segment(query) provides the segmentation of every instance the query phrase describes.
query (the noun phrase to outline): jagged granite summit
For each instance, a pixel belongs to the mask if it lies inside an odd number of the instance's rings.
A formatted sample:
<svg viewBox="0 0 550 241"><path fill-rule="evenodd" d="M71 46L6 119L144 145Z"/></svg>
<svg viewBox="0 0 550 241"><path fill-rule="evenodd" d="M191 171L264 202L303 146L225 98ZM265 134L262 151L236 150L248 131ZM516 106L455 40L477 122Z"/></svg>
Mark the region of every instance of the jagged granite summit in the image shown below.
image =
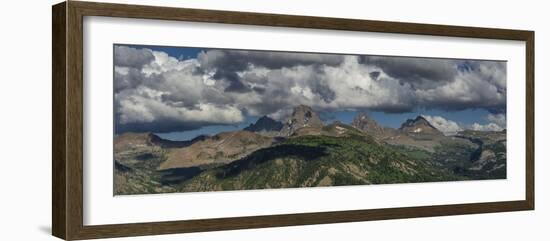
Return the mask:
<svg viewBox="0 0 550 241"><path fill-rule="evenodd" d="M267 116L263 116L257 120L255 124L251 124L247 127L243 129L251 132L264 132L279 131L283 128L283 124L282 123L271 118Z"/></svg>
<svg viewBox="0 0 550 241"><path fill-rule="evenodd" d="M365 113L359 113L353 120L351 124L354 127L360 130L370 134L377 135L381 134L384 132L384 128L379 125L375 120L371 118Z"/></svg>
<svg viewBox="0 0 550 241"><path fill-rule="evenodd" d="M422 116L418 116L414 119L409 119L404 122L399 129L400 130L406 133L411 134L425 134L438 135L442 135L444 134L435 127L427 120L423 117Z"/></svg>
<svg viewBox="0 0 550 241"><path fill-rule="evenodd" d="M317 113L313 111L311 107L303 105L299 105L293 109L292 115L289 117L281 130L281 136L289 136L293 134L297 130L301 128L307 127L314 128L323 128L323 123Z"/></svg>

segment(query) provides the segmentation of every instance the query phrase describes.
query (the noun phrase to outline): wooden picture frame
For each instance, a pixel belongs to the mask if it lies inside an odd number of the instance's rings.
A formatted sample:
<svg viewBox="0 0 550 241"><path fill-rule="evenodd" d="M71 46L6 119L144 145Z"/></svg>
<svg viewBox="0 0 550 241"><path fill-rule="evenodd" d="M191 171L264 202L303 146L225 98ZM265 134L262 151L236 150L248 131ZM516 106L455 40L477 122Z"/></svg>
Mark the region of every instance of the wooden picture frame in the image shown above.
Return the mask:
<svg viewBox="0 0 550 241"><path fill-rule="evenodd" d="M423 24L332 18L221 11L86 2L68 1L53 6L52 24L53 28L52 55L53 104L52 165L52 231L54 236L68 240L163 234L287 226L423 217L529 210L534 210L534 32L530 31ZM525 199L508 201L467 204L424 206L293 214L158 222L88 226L83 224L83 44L83 16L97 16L217 23L356 31L457 37L524 41L526 45L525 53L526 67L526 159Z"/></svg>

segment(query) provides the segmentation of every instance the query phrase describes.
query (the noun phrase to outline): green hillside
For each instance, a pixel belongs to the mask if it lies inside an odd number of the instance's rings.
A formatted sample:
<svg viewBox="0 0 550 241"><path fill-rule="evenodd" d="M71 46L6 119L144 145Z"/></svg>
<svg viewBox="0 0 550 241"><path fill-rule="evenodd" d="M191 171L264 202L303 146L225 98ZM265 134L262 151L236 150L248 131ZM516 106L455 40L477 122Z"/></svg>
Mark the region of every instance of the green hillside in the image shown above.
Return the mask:
<svg viewBox="0 0 550 241"><path fill-rule="evenodd" d="M203 191L304 187L373 184L408 183L417 182L447 181L464 179L445 170L436 168L428 161L416 157L415 153L397 149L384 144L379 144L371 138L366 136L353 135L346 137L316 136L302 136L290 139L280 144L259 150L244 158L223 166L208 170L178 185L176 189L180 191Z"/></svg>
<svg viewBox="0 0 550 241"><path fill-rule="evenodd" d="M266 117L260 132L241 131L225 132L209 137L203 137L184 142L167 141L151 133L129 133L115 137L115 177L114 195L178 192L190 192L333 186L433 182L467 180L506 179L506 133L494 131L464 131L452 136L445 136L421 117L407 121L404 129L384 129L365 115L358 115L353 126L337 122L322 126L309 108L301 107L301 116L293 115L292 121L286 123L283 129L292 131L275 133L263 130L270 127Z"/></svg>

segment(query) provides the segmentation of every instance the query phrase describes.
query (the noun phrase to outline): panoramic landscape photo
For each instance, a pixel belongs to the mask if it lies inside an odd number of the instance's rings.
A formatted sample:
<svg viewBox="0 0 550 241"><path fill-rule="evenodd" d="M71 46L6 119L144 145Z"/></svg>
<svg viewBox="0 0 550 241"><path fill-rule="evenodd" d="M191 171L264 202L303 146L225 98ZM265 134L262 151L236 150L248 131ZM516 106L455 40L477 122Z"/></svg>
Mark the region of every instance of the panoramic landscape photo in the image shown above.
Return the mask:
<svg viewBox="0 0 550 241"><path fill-rule="evenodd" d="M113 62L114 110L114 195L169 193L311 187L506 179L506 61L289 52L114 44Z"/></svg>

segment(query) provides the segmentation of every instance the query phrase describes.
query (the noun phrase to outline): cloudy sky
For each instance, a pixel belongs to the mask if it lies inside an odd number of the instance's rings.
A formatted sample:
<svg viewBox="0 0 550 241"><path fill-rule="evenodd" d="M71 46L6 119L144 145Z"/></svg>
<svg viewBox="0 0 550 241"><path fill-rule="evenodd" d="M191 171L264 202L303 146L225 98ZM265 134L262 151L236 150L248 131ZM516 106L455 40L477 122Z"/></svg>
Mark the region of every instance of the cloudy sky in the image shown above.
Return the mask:
<svg viewBox="0 0 550 241"><path fill-rule="evenodd" d="M321 113L325 121L338 120L349 122L357 111L367 111L383 125L397 127L407 118L423 115L435 126L446 133L464 129L499 130L506 127L506 63L497 61L462 60L446 59L280 52L123 45L114 45L114 83L116 132L194 133L214 132L230 128L239 128L264 115L283 121L295 105L304 104Z"/></svg>

